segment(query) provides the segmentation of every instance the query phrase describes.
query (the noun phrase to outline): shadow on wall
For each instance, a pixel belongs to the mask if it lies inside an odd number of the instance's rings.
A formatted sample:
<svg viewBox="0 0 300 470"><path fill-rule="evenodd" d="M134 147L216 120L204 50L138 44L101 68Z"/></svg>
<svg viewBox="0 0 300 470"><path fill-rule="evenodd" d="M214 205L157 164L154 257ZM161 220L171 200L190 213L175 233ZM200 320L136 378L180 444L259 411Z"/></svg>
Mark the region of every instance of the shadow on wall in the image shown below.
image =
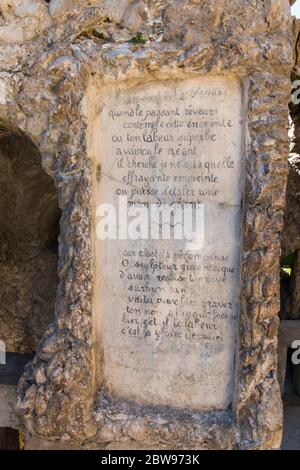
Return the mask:
<svg viewBox="0 0 300 470"><path fill-rule="evenodd" d="M58 206L57 193L53 180L44 171L41 165L41 158L38 150L31 141L22 134L0 126L0 288L0 339L5 342L6 350L10 352L29 353L34 351L38 342L49 323L53 320L55 301L58 284L57 270L58 256L58 242L60 211Z"/></svg>

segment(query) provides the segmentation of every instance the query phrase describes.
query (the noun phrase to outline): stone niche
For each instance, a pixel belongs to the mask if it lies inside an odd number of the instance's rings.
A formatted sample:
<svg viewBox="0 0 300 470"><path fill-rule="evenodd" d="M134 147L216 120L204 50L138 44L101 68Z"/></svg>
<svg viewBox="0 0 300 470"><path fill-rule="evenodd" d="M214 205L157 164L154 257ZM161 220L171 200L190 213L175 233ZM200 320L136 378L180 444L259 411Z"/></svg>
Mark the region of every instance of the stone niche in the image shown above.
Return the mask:
<svg viewBox="0 0 300 470"><path fill-rule="evenodd" d="M45 173L41 165L41 157L39 151L30 140L20 133L3 125L0 129L0 156L1 172L0 215L1 221L0 238L1 242L0 257L0 337L5 343L7 353L32 353L35 349L45 330L54 317L54 307L58 284L57 270L58 256L58 240L60 211L58 206L57 193L53 180Z"/></svg>
<svg viewBox="0 0 300 470"><path fill-rule="evenodd" d="M280 307L279 284L280 251L288 156L288 108L292 62L292 25L288 0L252 2L244 0L204 0L94 1L52 2L37 9L24 9L20 20L17 1L0 28L1 99L0 118L12 124L31 140L41 155L42 167L55 182L61 212L57 296L54 320L46 329L32 362L26 366L18 387L18 411L27 434L27 448L64 448L147 449L279 449L282 432L282 405L277 376L277 339ZM119 208L119 196L126 197L132 211L150 206L185 205L198 208L202 217L193 240L115 238L100 240L101 203ZM148 226L154 230L176 230L177 223L162 224L154 219ZM10 22L19 28L17 37L5 35ZM29 34L22 25L29 23L32 27ZM121 226L116 218L114 227L118 232ZM135 233L131 219L127 227Z"/></svg>

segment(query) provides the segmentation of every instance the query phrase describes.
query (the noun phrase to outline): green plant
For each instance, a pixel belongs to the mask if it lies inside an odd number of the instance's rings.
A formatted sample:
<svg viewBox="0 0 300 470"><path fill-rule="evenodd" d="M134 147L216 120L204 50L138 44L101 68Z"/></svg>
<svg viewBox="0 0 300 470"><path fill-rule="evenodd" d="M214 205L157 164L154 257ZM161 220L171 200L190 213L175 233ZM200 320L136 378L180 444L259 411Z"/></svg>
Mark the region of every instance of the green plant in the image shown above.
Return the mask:
<svg viewBox="0 0 300 470"><path fill-rule="evenodd" d="M292 268L293 261L295 256L295 253L291 253L284 258L281 263L281 268L284 272L290 276L291 276Z"/></svg>
<svg viewBox="0 0 300 470"><path fill-rule="evenodd" d="M134 44L145 44L147 42L147 38L144 36L142 32L138 32L127 42Z"/></svg>

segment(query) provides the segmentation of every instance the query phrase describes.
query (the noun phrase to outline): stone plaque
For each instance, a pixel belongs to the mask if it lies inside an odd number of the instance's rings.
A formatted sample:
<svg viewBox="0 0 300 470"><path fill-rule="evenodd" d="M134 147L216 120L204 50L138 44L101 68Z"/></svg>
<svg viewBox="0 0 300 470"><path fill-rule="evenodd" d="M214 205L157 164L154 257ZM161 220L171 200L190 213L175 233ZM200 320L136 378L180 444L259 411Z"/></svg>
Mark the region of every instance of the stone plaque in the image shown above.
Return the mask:
<svg viewBox="0 0 300 470"><path fill-rule="evenodd" d="M102 377L105 386L118 397L155 405L159 404L198 410L226 409L233 400L240 287L239 283L240 231L244 157L242 120L243 116L242 89L240 83L232 78L199 77L190 79L107 86L102 94L97 133L98 176L97 181L97 238L96 245L97 297L95 314L99 321L100 338L103 357ZM199 223L193 218L193 237L174 236L176 223L174 207L198 209ZM170 208L169 223L151 216L153 207L164 209ZM145 227L145 214L149 214L149 225Z"/></svg>

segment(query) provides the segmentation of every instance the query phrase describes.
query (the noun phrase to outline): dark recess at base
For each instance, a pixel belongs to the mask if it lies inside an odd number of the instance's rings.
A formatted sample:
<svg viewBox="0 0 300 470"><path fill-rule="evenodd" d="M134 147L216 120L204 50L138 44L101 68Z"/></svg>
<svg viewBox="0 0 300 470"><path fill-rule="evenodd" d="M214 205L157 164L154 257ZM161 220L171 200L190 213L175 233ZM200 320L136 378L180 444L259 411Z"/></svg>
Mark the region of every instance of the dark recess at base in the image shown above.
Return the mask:
<svg viewBox="0 0 300 470"><path fill-rule="evenodd" d="M0 450L20 450L19 435L19 431L16 430L11 428L0 428Z"/></svg>
<svg viewBox="0 0 300 470"><path fill-rule="evenodd" d="M0 384L9 385L17 385L21 375L22 375L25 366L29 361L33 359L34 355L32 354L28 354L12 353L6 352L6 364L0 364Z"/></svg>

